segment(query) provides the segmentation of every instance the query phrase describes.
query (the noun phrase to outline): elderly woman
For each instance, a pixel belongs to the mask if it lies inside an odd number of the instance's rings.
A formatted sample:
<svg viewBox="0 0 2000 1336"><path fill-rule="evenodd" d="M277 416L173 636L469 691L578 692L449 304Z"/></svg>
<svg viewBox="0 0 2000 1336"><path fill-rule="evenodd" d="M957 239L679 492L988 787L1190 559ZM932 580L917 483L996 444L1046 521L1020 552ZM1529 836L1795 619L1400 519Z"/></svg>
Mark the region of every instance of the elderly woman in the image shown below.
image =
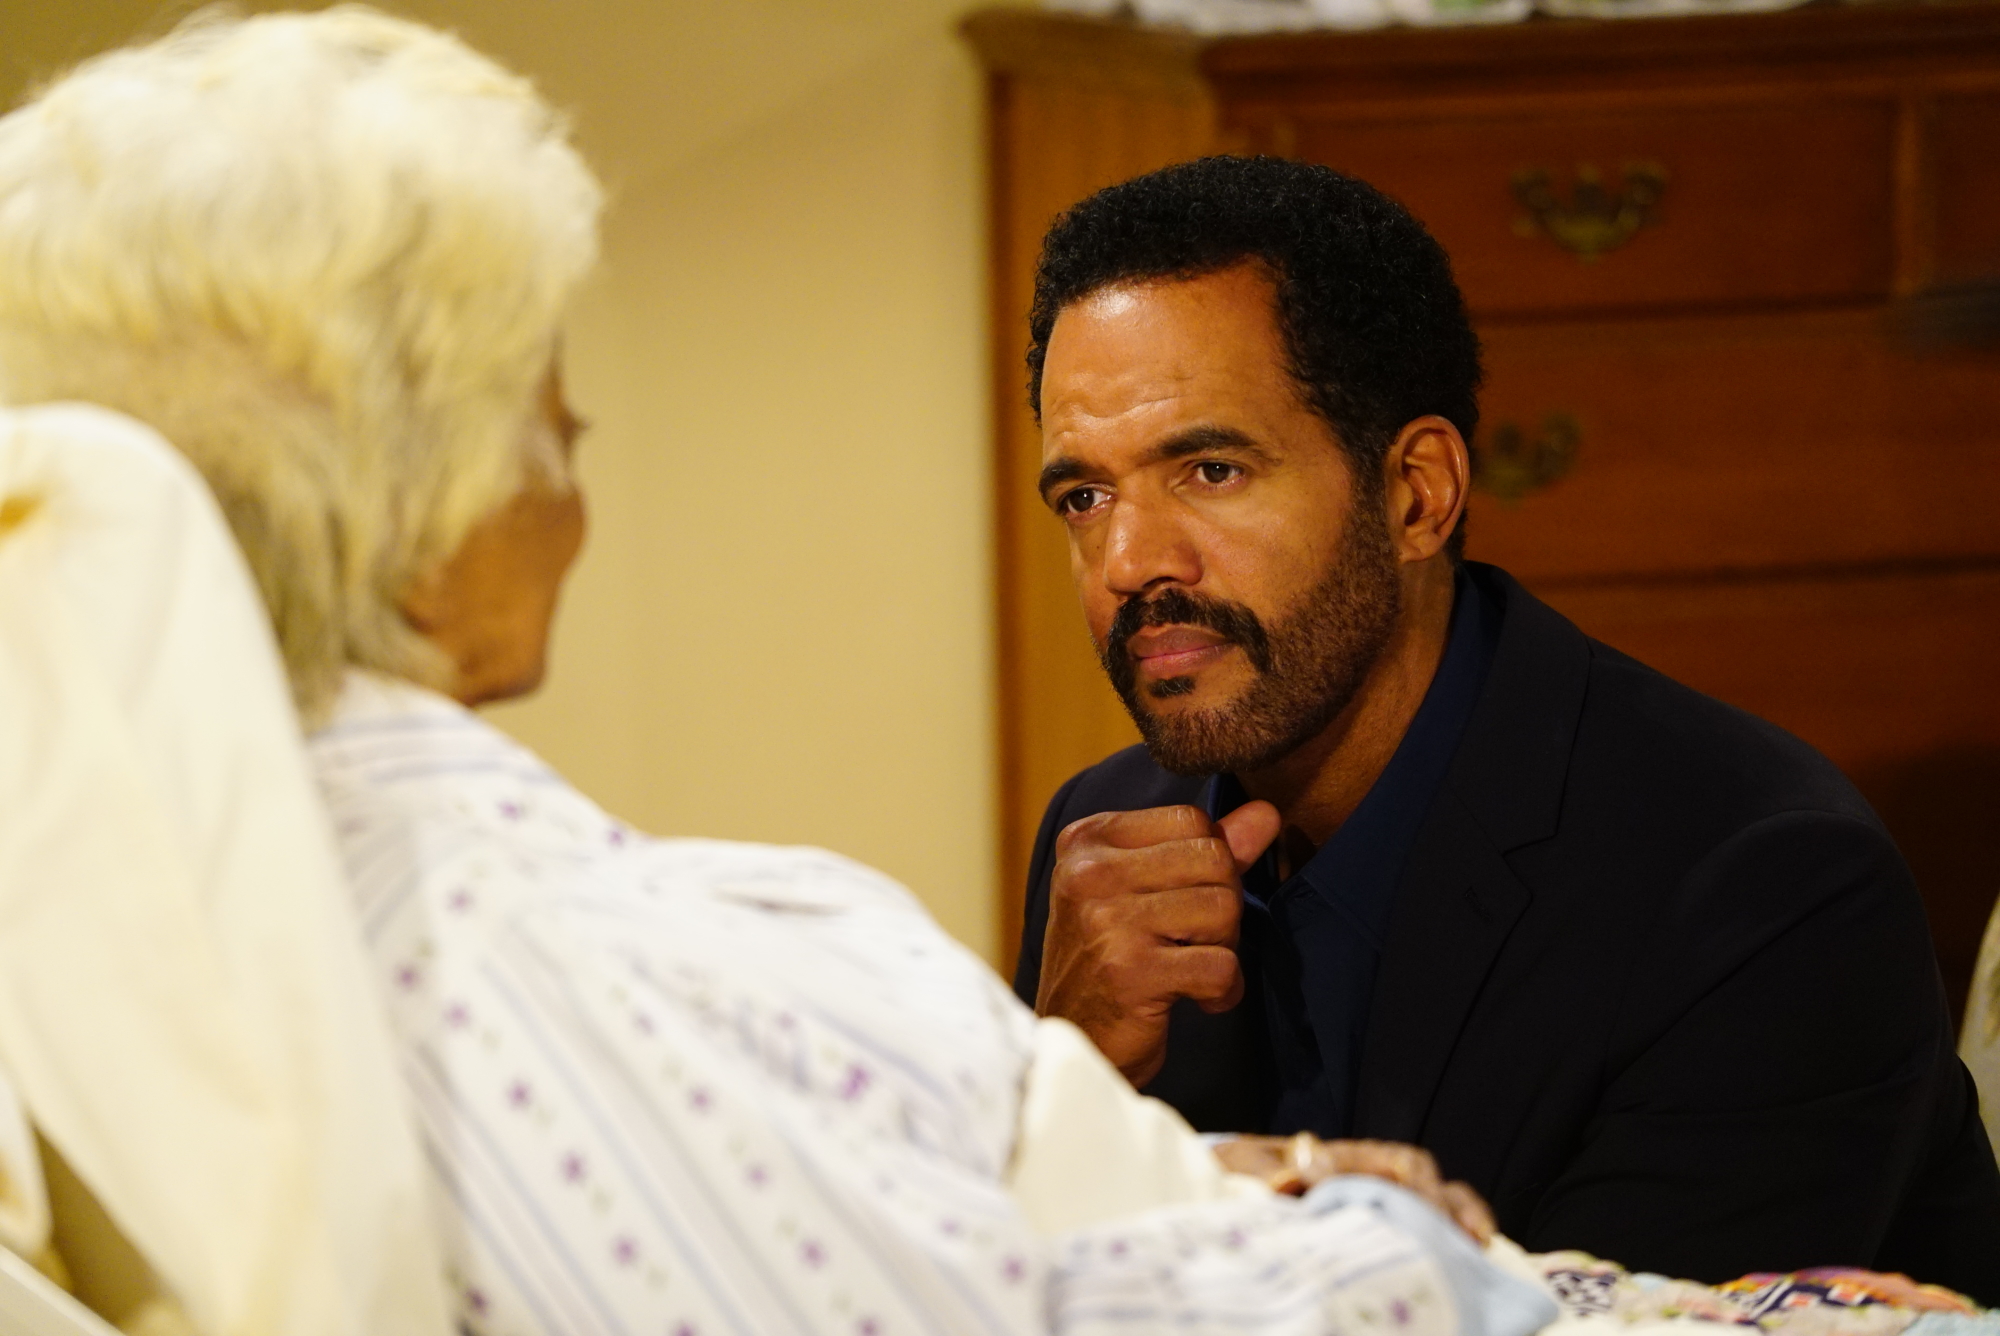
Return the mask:
<svg viewBox="0 0 2000 1336"><path fill-rule="evenodd" d="M556 119L525 84L445 36L350 7L319 15L197 20L164 41L91 61L0 124L0 393L9 403L85 400L150 424L195 464L219 501L260 585L340 837L429 1158L461 1325L491 1332L1136 1329L1221 1311L1273 1330L1320 1330L1334 1305L1406 1312L1417 1326L1530 1330L1554 1311L1487 1268L1449 1226L1412 1200L1351 1186L1303 1207L1229 1173L1162 1107L1138 1100L1072 1030L1037 1022L893 882L830 854L638 837L463 708L535 687L558 587L582 540L583 512L568 470L578 424L561 397L556 330L566 299L592 262L600 192ZM1305 1180L1361 1155L1480 1226L1480 1209L1412 1152L1300 1147L1301 1161L1267 1167ZM1178 1202L1196 1209L1103 1229L1120 1214Z"/></svg>
<svg viewBox="0 0 2000 1336"><path fill-rule="evenodd" d="M558 319L593 256L599 189L528 85L442 35L351 7L314 15L195 21L162 42L91 61L0 124L0 396L13 403L82 399L150 424L192 461L215 493L259 582L332 815L425 1148L460 1329L480 1333L1352 1331L1522 1336L1558 1315L1541 1290L1486 1261L1437 1207L1483 1233L1482 1209L1408 1148L1246 1144L1234 1161L1310 1193L1300 1201L1225 1168L1168 1110L1136 1096L1072 1028L1035 1019L895 883L832 854L637 835L465 708L536 686L556 593L583 536L569 459L578 432L556 370ZM1586 1258L1581 1266L1595 1305L1622 1282ZM1378 1169L1415 1192L1330 1171Z"/></svg>

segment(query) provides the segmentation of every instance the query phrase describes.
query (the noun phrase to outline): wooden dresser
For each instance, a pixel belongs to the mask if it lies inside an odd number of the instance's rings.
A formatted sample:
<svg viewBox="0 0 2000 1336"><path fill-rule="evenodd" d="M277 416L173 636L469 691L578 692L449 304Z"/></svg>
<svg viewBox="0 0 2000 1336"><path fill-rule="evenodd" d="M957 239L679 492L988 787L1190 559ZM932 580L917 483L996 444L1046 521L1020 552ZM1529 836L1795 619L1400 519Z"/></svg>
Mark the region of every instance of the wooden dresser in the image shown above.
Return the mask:
<svg viewBox="0 0 2000 1336"><path fill-rule="evenodd" d="M1897 299L2000 270L2000 4L1813 6L1780 14L1211 40L1020 10L983 11L964 25L988 72L1005 941L1013 949L1029 847L1044 804L1062 779L1136 737L1097 669L1074 601L1063 534L1033 494L1040 438L1023 402L1025 321L1039 237L1053 214L1101 185L1207 151L1267 152L1323 162L1366 178L1410 206L1450 251L1486 347L1488 375L1468 552L1506 567L1593 634L1684 681L1791 728L1845 767L1894 829L1923 886L1954 1004L1961 1001L1986 915L2000 886L2000 351L1914 350L1896 336Z"/></svg>

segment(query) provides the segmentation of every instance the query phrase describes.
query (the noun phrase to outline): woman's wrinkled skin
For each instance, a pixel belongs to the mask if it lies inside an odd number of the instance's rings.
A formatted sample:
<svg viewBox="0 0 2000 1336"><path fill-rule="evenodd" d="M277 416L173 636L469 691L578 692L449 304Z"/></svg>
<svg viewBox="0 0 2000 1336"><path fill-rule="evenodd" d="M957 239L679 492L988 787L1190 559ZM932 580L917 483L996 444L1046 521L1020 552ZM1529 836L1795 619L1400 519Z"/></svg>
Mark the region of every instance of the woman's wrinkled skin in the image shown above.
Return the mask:
<svg viewBox="0 0 2000 1336"><path fill-rule="evenodd" d="M583 499L574 485L562 487L537 477L508 503L474 527L451 558L415 582L400 601L406 620L447 655L456 671L449 694L467 707L522 696L536 689L544 678L550 627L563 581L580 549L586 527ZM564 400L559 366L552 363L542 386L538 407L541 423L559 440L566 471L583 424Z"/></svg>
<svg viewBox="0 0 2000 1336"><path fill-rule="evenodd" d="M1444 1180L1432 1155L1415 1145L1369 1140L1323 1141L1306 1132L1290 1137L1246 1135L1218 1143L1214 1152L1227 1170L1261 1179L1276 1192L1300 1196L1323 1180L1343 1174L1364 1174L1385 1179L1419 1196L1453 1220L1482 1247L1497 1233L1494 1218L1484 1200L1466 1183Z"/></svg>

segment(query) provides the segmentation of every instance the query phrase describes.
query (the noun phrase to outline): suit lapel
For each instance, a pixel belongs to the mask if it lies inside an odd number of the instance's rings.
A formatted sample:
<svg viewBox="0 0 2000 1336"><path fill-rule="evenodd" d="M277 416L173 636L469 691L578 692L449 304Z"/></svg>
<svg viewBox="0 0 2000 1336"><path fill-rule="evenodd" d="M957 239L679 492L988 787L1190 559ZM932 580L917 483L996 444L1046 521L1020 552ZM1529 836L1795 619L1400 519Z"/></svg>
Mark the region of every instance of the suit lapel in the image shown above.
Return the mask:
<svg viewBox="0 0 2000 1336"><path fill-rule="evenodd" d="M1505 854L1556 834L1572 745L1584 699L1591 651L1582 633L1496 568L1467 564L1470 572L1505 609L1500 639L1478 704L1401 876L1370 1011L1360 1070L1355 1127L1358 1135L1413 1141L1419 1138L1461 1032L1511 931L1533 901L1532 891L1512 872Z"/></svg>
<svg viewBox="0 0 2000 1336"><path fill-rule="evenodd" d="M1358 1135L1405 1141L1418 1140L1434 1094L1469 1013L1512 928L1532 899L1456 796L1447 791L1434 806L1402 878L1371 1005L1358 1085L1355 1127Z"/></svg>

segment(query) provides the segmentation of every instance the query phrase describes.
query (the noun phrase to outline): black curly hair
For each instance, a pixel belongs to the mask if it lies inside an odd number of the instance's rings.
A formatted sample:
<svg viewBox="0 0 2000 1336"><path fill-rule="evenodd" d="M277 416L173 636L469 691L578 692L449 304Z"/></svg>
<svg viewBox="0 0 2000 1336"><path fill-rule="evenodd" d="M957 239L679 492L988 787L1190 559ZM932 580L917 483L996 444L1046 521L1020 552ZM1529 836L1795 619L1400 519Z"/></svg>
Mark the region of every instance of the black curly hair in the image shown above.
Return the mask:
<svg viewBox="0 0 2000 1336"><path fill-rule="evenodd" d="M1251 259L1267 265L1276 282L1276 316L1292 373L1312 408L1328 423L1365 489L1379 486L1382 459L1405 423L1427 414L1445 417L1469 443L1477 426L1481 355L1446 253L1407 210L1369 184L1322 166L1268 157L1213 156L1168 167L1101 190L1058 217L1043 241L1030 317L1029 400L1039 420L1042 374L1050 335L1061 310L1107 285L1132 280L1199 277ZM1463 524L1450 541L1454 560L1462 550Z"/></svg>

